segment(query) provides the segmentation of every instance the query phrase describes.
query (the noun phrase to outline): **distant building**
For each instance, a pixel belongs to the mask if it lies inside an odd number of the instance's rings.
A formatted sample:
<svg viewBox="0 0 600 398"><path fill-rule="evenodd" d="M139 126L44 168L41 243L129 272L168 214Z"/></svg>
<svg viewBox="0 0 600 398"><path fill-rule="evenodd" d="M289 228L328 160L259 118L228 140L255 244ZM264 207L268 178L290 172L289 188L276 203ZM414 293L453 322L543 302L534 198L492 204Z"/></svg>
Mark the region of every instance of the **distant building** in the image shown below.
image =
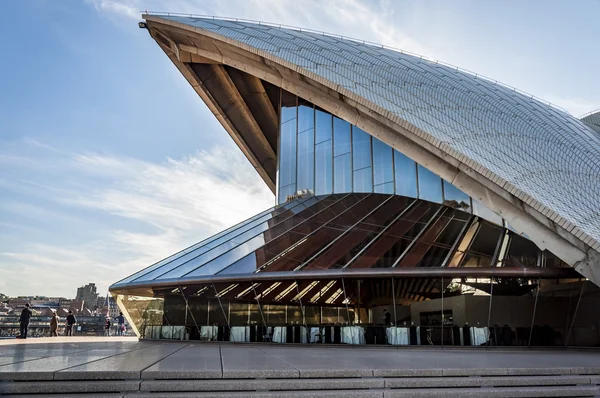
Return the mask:
<svg viewBox="0 0 600 398"><path fill-rule="evenodd" d="M97 307L98 297L97 289L95 283L90 283L77 289L76 300L84 302L84 306L91 310L93 310Z"/></svg>

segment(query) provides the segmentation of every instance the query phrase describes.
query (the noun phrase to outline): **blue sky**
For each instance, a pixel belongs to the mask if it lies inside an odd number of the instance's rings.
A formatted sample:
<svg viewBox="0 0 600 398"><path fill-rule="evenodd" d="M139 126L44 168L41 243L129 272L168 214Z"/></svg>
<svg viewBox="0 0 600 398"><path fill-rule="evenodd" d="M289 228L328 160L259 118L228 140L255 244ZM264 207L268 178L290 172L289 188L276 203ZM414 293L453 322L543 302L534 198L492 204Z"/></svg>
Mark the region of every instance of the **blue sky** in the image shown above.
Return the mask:
<svg viewBox="0 0 600 398"><path fill-rule="evenodd" d="M0 42L4 56L0 66L0 293L74 296L76 287L94 281L104 293L109 284L153 262L270 206L275 200L213 116L145 30L137 28L141 9L227 16L275 22L327 31L398 47L471 70L519 88L558 105L577 116L600 107L600 85L597 81L600 0L580 0L576 2L530 1L460 1L174 0L169 1L113 0L64 1L34 0L26 2L14 1L3 5L5 18L0 28Z"/></svg>

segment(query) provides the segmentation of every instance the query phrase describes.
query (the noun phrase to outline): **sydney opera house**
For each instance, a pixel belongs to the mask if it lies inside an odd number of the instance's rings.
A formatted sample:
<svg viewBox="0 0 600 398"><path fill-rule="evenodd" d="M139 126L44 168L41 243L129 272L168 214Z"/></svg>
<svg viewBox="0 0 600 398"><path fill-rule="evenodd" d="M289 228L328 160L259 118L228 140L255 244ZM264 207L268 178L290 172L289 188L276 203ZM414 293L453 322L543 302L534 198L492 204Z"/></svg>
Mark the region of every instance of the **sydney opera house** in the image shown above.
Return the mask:
<svg viewBox="0 0 600 398"><path fill-rule="evenodd" d="M550 104L492 80L438 62L371 43L303 29L247 21L170 15L146 15L141 23L212 112L277 198L273 207L113 284L109 289L140 338L247 342L418 345L600 345L600 195L600 112L579 119Z"/></svg>

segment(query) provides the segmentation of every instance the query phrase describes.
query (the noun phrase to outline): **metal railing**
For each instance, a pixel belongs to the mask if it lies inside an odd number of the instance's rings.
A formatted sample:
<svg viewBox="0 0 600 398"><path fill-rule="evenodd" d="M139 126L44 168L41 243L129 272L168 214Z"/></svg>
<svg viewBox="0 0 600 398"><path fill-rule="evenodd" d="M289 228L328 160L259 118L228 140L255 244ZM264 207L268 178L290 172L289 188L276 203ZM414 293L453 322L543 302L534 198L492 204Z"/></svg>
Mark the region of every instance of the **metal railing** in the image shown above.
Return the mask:
<svg viewBox="0 0 600 398"><path fill-rule="evenodd" d="M600 108L593 110L582 115L578 117L578 119L582 119L588 116L592 115L596 113L600 113Z"/></svg>
<svg viewBox="0 0 600 398"><path fill-rule="evenodd" d="M442 61L431 59L425 56L405 50L368 41L331 33L284 24L273 23L249 19L225 17L199 14L183 13L165 12L142 10L143 14L154 16L176 16L205 19L241 22L255 24L263 26L282 28L317 34L330 37L342 39L393 51L409 55L430 63L442 65L463 73L485 80L493 84L501 86L542 103L550 106L558 110L571 115L567 110L559 106L527 92L486 76Z"/></svg>

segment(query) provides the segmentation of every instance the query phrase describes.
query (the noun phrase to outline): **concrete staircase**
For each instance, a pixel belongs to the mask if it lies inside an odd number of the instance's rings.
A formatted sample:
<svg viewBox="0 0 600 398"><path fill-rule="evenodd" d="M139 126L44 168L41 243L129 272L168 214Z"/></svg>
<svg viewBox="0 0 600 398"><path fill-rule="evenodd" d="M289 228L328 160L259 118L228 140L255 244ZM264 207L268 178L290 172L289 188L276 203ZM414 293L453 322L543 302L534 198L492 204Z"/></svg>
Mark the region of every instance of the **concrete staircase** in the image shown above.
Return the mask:
<svg viewBox="0 0 600 398"><path fill-rule="evenodd" d="M372 375L340 370L334 374L327 372L305 378L240 378L202 379L189 373L177 375L170 374L171 379L159 379L147 377L142 371L138 377L127 380L101 379L92 379L84 374L76 380L0 380L0 395L20 397L32 396L63 397L67 396L80 397L263 397L331 397L356 398L434 397L600 397L600 368L550 368L542 369L520 368L475 369L373 370Z"/></svg>

